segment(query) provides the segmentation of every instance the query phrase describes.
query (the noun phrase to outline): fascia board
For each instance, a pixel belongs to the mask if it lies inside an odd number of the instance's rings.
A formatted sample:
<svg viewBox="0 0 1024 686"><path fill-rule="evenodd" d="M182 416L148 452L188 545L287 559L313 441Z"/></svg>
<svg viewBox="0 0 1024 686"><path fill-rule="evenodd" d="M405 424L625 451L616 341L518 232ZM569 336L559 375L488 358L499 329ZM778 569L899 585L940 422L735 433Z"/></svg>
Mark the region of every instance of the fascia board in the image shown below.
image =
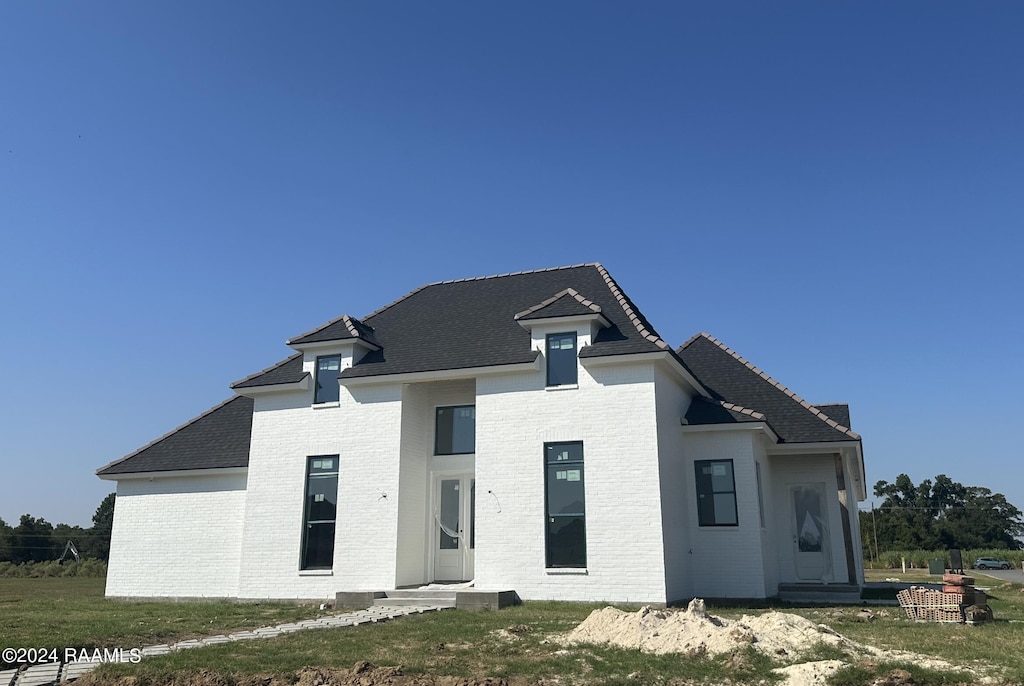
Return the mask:
<svg viewBox="0 0 1024 686"><path fill-rule="evenodd" d="M541 317L530 319L521 319L516 321L520 326L528 331L532 331L533 327L556 324L563 325L572 325L584 323L598 322L602 328L607 328L611 326L610 322L600 313L594 313L590 315L575 315L548 317Z"/></svg>
<svg viewBox="0 0 1024 686"><path fill-rule="evenodd" d="M273 393L282 392L307 391L310 389L310 376L308 371L303 378L296 382L259 386L249 387L234 389L236 395L251 397Z"/></svg>
<svg viewBox="0 0 1024 686"><path fill-rule="evenodd" d="M725 424L690 425L686 424L681 427L684 433L718 432L744 430L751 431L760 431L770 440L772 444L778 443L779 439L775 433L766 423L760 422L742 422L744 423Z"/></svg>
<svg viewBox="0 0 1024 686"><path fill-rule="evenodd" d="M109 481L132 480L177 477L194 477L247 474L247 467L233 467L231 468L220 468L166 471L117 473L113 474L98 475L100 479Z"/></svg>
<svg viewBox="0 0 1024 686"><path fill-rule="evenodd" d="M336 349L340 351L347 347L356 346L362 347L368 350L373 351L380 350L380 347L359 338L346 338L328 341L321 341L305 343L292 343L287 345L292 348L300 352L313 351L321 351L327 349Z"/></svg>
<svg viewBox="0 0 1024 686"><path fill-rule="evenodd" d="M381 384L404 383L472 378L479 376L523 372L540 371L542 357L539 353L535 360L531 362L491 366L391 374L355 377L340 377L339 381L342 386L349 387Z"/></svg>

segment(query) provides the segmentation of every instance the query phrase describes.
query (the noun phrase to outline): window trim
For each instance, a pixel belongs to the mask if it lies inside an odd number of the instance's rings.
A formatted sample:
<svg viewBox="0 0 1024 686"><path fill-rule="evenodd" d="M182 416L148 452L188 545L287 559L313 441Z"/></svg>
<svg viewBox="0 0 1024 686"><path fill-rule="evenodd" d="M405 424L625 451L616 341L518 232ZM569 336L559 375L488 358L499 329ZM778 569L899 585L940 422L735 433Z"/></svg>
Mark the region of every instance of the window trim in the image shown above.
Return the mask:
<svg viewBox="0 0 1024 686"><path fill-rule="evenodd" d="M547 388L558 388L578 385L579 377L578 355L579 351L579 337L577 331L566 331L548 334L545 336L545 368L546 373L545 384ZM551 339L557 337L563 337L565 336L572 336L573 340L574 378L570 381L566 381L561 383L552 383L551 376L552 359L551 350Z"/></svg>
<svg viewBox="0 0 1024 686"><path fill-rule="evenodd" d="M302 503L302 524L299 569L300 574L310 572L327 572L333 570L333 557L337 534L337 511L333 520L309 520L309 505L308 501L310 492L312 462L316 459L332 459L337 461L337 468L333 473L336 479L335 492L336 509L340 484L340 455L336 454L306 456L305 485ZM334 538L331 542L331 566L307 566L307 557L309 538L309 532L311 524L327 524L328 522L334 525ZM333 472L320 472L316 475L329 475Z"/></svg>
<svg viewBox="0 0 1024 686"><path fill-rule="evenodd" d="M321 355L316 357L313 379L313 405L325 405L331 403L340 403L340 386L337 375L334 380L336 386L338 386L337 397L322 400L319 398L320 384L319 380L320 368L320 361L324 359L337 358L338 362L338 375L340 375L342 354L333 354L329 355Z"/></svg>
<svg viewBox="0 0 1024 686"><path fill-rule="evenodd" d="M735 464L733 458L723 459L694 460L695 489L698 527L738 527L738 499L736 489ZM732 486L732 490L715 490L712 482L711 490L702 494L707 495L729 494L733 495L734 515L735 521L722 523L702 521L702 512L700 504L702 493L700 489L701 473L701 468L706 465L710 466L718 463L729 463Z"/></svg>
<svg viewBox="0 0 1024 686"><path fill-rule="evenodd" d="M471 455L475 454L475 404L465 404L461 405L444 405L435 407L434 440L434 449L433 456ZM438 422L440 410L449 409L456 410L465 408L473 408L473 414L474 433L473 440L473 449L466 452L439 452L439 439ZM453 428L453 450L454 448L454 426Z"/></svg>
<svg viewBox="0 0 1024 686"><path fill-rule="evenodd" d="M545 555L545 570L549 573L553 572L557 573L563 570L568 570L561 573L586 573L588 561L586 511L586 490L585 455L583 449L584 441L562 441L544 442L543 447L544 493L544 508L543 513L544 521L545 543L544 549ZM568 564L552 565L550 557L550 539L549 520L552 516L549 511L549 468L552 463L548 461L548 454L549 448L561 445L580 445L580 457L578 461L567 462L564 464L578 465L580 472L580 478L583 488L583 509L581 515L571 515L571 517L580 517L583 522L583 559L581 564Z"/></svg>

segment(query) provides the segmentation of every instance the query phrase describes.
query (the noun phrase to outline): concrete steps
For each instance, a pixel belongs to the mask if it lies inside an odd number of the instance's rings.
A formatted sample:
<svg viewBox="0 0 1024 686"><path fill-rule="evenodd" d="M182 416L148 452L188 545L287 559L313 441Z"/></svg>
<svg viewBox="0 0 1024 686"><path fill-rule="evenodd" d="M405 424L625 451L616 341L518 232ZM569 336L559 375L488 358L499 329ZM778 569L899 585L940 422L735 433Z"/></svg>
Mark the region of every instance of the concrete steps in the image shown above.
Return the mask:
<svg viewBox="0 0 1024 686"><path fill-rule="evenodd" d="M832 584L812 583L803 584L797 583L778 584L778 597L785 602L804 603L853 604L860 604L861 589L860 585L839 583Z"/></svg>
<svg viewBox="0 0 1024 686"><path fill-rule="evenodd" d="M457 597L455 590L403 589L384 591L384 596L373 598L370 608L383 606L392 607L441 607L452 608L456 607Z"/></svg>

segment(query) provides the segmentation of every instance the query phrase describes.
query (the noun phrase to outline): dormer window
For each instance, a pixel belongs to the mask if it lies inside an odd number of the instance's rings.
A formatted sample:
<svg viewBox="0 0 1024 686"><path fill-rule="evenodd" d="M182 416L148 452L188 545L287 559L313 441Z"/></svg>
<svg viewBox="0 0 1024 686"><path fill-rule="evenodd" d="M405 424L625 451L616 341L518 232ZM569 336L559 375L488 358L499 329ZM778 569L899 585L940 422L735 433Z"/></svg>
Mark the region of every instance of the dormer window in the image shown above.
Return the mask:
<svg viewBox="0 0 1024 686"><path fill-rule="evenodd" d="M567 333L551 334L546 337L547 345L547 386L575 385L578 381L577 360L577 333Z"/></svg>
<svg viewBox="0 0 1024 686"><path fill-rule="evenodd" d="M316 404L339 401L340 395L340 389L338 378L340 371L341 355L330 355L317 357L316 370L316 382L314 400Z"/></svg>

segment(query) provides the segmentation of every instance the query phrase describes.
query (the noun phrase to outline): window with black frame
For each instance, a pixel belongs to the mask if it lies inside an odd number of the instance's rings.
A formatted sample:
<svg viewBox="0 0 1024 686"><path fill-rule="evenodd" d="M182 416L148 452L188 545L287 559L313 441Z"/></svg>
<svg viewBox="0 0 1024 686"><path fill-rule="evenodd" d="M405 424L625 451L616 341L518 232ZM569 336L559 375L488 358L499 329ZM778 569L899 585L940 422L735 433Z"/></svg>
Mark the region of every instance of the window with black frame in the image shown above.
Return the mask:
<svg viewBox="0 0 1024 686"><path fill-rule="evenodd" d="M545 443L546 536L546 567L551 568L586 568L586 541L583 443L579 442Z"/></svg>
<svg viewBox="0 0 1024 686"><path fill-rule="evenodd" d="M705 460L695 461L695 475L698 510L698 522L700 526L738 526L738 517L733 464L733 460Z"/></svg>
<svg viewBox="0 0 1024 686"><path fill-rule="evenodd" d="M341 355L330 355L317 358L316 370L314 403L337 402L340 397L340 387L338 379L340 371Z"/></svg>
<svg viewBox="0 0 1024 686"><path fill-rule="evenodd" d="M302 569L331 569L333 565L337 503L339 468L340 459L338 454L308 457L306 493L304 504L304 530L302 560Z"/></svg>
<svg viewBox="0 0 1024 686"><path fill-rule="evenodd" d="M577 356L577 333L560 333L548 335L546 339L547 381L546 386L574 385L578 383Z"/></svg>
<svg viewBox="0 0 1024 686"><path fill-rule="evenodd" d="M439 407L436 410L435 437L435 455L471 454L475 452L475 405Z"/></svg>

